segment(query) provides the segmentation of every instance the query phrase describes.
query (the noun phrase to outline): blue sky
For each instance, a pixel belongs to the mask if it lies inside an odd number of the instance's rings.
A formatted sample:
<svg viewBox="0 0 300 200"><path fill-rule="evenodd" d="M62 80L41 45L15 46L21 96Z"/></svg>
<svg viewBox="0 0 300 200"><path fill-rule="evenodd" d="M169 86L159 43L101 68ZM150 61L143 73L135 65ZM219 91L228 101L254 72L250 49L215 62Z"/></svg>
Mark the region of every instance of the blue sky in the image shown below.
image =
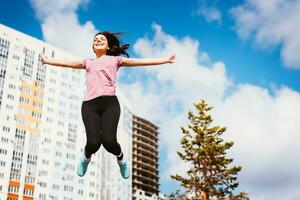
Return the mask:
<svg viewBox="0 0 300 200"><path fill-rule="evenodd" d="M178 37L189 36L200 41L200 49L208 52L212 60L221 60L226 63L228 71L238 83L244 81L261 85L268 87L270 83L287 85L299 91L300 89L299 81L300 75L299 71L285 69L280 59L280 46L263 50L257 47L252 40L242 41L233 29L234 25L233 19L228 9L239 4L243 1L232 0L225 3L214 1L223 15L221 24L214 22L209 23L203 17L193 13L200 7L202 1L185 1L177 0L173 1L169 0L161 1L157 0L140 2L136 0L127 1L113 0L104 0L102 1L91 1L86 5L78 9L77 13L81 24L91 19L97 29L102 30L122 31L127 32L124 36L124 41L133 44L137 38L142 37L146 34L151 35L152 33L150 27L153 22L160 24L166 32ZM43 39L40 23L28 1L6 1L1 8L0 19L2 23L34 37ZM111 14L112 10L115 14Z"/></svg>
<svg viewBox="0 0 300 200"><path fill-rule="evenodd" d="M197 99L204 98L214 105L216 118L220 125L228 126L231 131L240 133L231 137L237 146L230 155L236 156L236 161L244 167L239 189L250 193L254 199L276 199L268 182L281 181L279 177L268 177L261 181L262 169L278 174L281 169L273 169L277 154L269 152L271 147L274 152L289 158L286 144L291 145L298 139L293 128L300 119L297 113L299 106L298 102L300 89L300 61L297 55L300 55L300 30L293 28L299 18L296 14L300 12L300 1L274 1L262 2L251 0L246 1L238 0L223 1L219 0L193 0L189 1L177 0L147 0L143 1L131 0L104 0L48 1L43 6L39 0L19 1L12 0L3 2L0 9L0 22L13 28L62 48L84 56L88 55L85 50L82 54L71 45L90 47L92 33L98 30L124 31L123 41L132 45L130 52L131 57L157 57L171 51L176 53L178 62L172 70L163 68L145 69L123 69L119 77L120 86L131 101L135 103L137 113L156 122L161 128L160 156L166 162L160 162L161 184L161 191L167 193L176 190L176 184L167 178L168 172L179 171L171 166L180 161L169 154L178 150L178 146L173 146L168 140L170 130L179 132L179 126L184 124L185 113ZM293 189L298 180L289 180L287 186L275 189L291 195L291 199L300 195ZM69 29L74 27L75 38L61 46L59 41L71 33L62 29L64 23L70 23ZM257 160L257 164L250 163L243 158L263 154L259 151L267 152L265 156ZM253 141L252 145L257 145L259 150L249 154L246 145L249 140ZM291 158L287 159L288 166L300 166L299 162L295 161ZM260 140L274 138L276 142L265 145ZM141 106L138 102L138 98L145 98L145 105ZM185 92L189 89L199 91L199 95L189 92ZM164 113L152 113L153 109L161 109ZM179 136L175 134L173 142L179 140ZM293 152L299 156L300 148ZM279 137L283 132L287 135L283 138ZM80 38L82 30L85 40ZM237 125L236 117L242 121ZM181 77L183 72L189 78ZM260 174L255 180L251 177ZM165 99L158 97L159 92ZM207 59L200 59L201 55ZM49 35L52 30L55 34ZM274 144L279 146L273 149ZM68 2L64 6L62 2ZM173 128L168 124L174 124ZM258 184L264 185L258 188ZM266 161L266 157L271 159Z"/></svg>

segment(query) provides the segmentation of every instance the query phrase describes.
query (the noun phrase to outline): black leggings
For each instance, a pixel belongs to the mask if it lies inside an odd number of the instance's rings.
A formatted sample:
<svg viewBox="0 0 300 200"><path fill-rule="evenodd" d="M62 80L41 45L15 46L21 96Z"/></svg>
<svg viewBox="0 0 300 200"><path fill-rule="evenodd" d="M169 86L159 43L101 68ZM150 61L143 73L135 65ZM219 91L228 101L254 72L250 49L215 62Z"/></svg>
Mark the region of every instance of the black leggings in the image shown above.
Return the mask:
<svg viewBox="0 0 300 200"><path fill-rule="evenodd" d="M85 154L88 159L93 154L98 151L102 143L107 151L117 156L118 156L122 153L121 148L117 140L116 136L117 132L117 128L120 115L120 107L119 102L116 96L101 96L94 99L87 101L83 101L81 110L83 122L85 127L86 131L87 142L85 148Z"/></svg>

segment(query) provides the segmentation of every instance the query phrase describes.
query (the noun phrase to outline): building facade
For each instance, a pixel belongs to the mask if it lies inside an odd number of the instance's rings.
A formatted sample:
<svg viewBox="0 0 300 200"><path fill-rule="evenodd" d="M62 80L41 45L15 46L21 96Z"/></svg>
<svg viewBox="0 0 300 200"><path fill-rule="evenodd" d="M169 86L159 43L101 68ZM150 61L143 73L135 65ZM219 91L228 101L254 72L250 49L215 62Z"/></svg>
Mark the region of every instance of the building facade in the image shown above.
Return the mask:
<svg viewBox="0 0 300 200"><path fill-rule="evenodd" d="M107 152L102 148L93 156L87 173L82 179L76 175L77 165L82 153L86 140L85 132L81 117L81 106L85 91L85 74L84 70L64 68L42 65L38 55L41 51L48 57L59 59L78 59L77 57L41 41L0 24L0 149L0 200L13 200L18 199L29 200L33 199L46 200L50 199L57 200L76 200L81 199L90 200L94 199L109 200L121 199L127 200L132 199L132 183L131 179L124 180L120 178L118 165L115 157ZM132 147L132 115L126 104L119 98L122 110L118 130L118 137L127 160L131 163ZM121 96L121 91L116 94Z"/></svg>
<svg viewBox="0 0 300 200"><path fill-rule="evenodd" d="M132 176L133 200L157 200L159 196L159 187L158 154L158 127L149 121L140 117L133 115L133 158L132 160L133 172Z"/></svg>

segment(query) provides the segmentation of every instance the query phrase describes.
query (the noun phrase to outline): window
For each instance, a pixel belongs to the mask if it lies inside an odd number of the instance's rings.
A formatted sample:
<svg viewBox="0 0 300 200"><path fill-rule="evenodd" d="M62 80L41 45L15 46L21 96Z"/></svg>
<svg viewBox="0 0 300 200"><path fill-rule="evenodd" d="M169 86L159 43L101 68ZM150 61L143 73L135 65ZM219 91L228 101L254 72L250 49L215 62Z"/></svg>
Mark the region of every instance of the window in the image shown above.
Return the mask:
<svg viewBox="0 0 300 200"><path fill-rule="evenodd" d="M0 160L0 166L4 166L3 167L5 166L5 161Z"/></svg>
<svg viewBox="0 0 300 200"><path fill-rule="evenodd" d="M5 126L3 126L3 131L8 132L10 131L10 128Z"/></svg>
<svg viewBox="0 0 300 200"><path fill-rule="evenodd" d="M0 154L2 154L6 155L7 154L7 150L6 149L2 149L1 147L0 152Z"/></svg>
<svg viewBox="0 0 300 200"><path fill-rule="evenodd" d="M8 94L7 97L9 99L14 100L14 96L12 94Z"/></svg>
<svg viewBox="0 0 300 200"><path fill-rule="evenodd" d="M25 47L24 46L23 52L25 55L24 63L22 67L22 71L24 76L31 77L32 77L33 70L34 58L35 53L34 51L29 49Z"/></svg>

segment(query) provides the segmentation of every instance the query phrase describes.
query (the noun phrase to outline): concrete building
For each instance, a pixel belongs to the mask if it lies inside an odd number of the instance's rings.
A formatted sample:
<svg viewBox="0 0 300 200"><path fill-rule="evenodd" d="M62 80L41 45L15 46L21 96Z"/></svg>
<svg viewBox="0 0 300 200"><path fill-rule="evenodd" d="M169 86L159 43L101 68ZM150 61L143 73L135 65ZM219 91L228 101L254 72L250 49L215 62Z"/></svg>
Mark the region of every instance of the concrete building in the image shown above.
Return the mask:
<svg viewBox="0 0 300 200"><path fill-rule="evenodd" d="M159 196L159 189L158 154L158 127L149 121L137 116L133 115L133 157L132 161L133 169L132 181L133 195L133 200L157 200Z"/></svg>

